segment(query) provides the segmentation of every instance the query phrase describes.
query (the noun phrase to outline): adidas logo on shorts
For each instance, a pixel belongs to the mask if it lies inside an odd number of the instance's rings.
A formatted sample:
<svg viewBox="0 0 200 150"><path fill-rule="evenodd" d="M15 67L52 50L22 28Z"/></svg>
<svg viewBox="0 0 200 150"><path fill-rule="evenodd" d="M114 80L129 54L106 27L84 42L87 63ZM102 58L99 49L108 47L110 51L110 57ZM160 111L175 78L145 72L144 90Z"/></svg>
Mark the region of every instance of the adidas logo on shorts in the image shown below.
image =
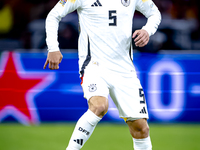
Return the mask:
<svg viewBox="0 0 200 150"><path fill-rule="evenodd" d="M143 108L140 112L140 113L145 114L147 113L145 107L143 107Z"/></svg>

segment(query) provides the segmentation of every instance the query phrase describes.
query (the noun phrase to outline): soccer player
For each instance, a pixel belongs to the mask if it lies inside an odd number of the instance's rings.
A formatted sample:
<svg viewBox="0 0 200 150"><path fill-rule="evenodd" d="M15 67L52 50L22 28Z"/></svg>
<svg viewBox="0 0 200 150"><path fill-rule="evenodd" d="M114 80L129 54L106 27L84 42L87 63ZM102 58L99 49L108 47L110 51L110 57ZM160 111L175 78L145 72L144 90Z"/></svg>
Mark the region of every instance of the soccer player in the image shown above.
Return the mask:
<svg viewBox="0 0 200 150"><path fill-rule="evenodd" d="M97 124L108 111L108 95L110 94L111 97L119 111L119 117L123 118L128 125L131 134L133 138L134 148L136 150L151 150L152 146L149 134L149 129L147 121L148 117L147 107L145 102L144 93L139 80L136 75L136 72L132 60L132 38L134 38L135 45L139 47L145 46L149 42L149 37L155 33L161 20L161 16L159 10L151 0L60 0L50 12L47 17L46 22L46 30L47 36L46 40L48 47L48 53L44 68L45 69L49 63L49 68L53 70L58 69L63 57L59 49L57 38L57 33L59 21L70 12L77 10L80 26L80 32L78 45L80 77L82 81L81 83L84 93L84 97L87 99L89 108L81 117L78 121L76 125L66 150L80 150L92 133ZM146 25L132 34L132 20L136 9L148 18Z"/></svg>

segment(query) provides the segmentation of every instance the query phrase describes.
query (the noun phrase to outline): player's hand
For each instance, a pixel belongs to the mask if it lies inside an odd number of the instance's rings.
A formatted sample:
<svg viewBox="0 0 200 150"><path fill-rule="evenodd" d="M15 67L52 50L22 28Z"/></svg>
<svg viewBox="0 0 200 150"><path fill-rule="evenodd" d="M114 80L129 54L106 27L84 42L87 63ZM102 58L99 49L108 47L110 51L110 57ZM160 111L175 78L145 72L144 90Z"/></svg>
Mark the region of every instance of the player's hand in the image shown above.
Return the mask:
<svg viewBox="0 0 200 150"><path fill-rule="evenodd" d="M59 64L61 63L63 56L60 51L57 51L53 52L48 52L47 58L43 68L45 69L49 63L49 69L54 70L55 69L59 69Z"/></svg>
<svg viewBox="0 0 200 150"><path fill-rule="evenodd" d="M149 35L147 31L143 29L139 30L136 30L133 34L132 38L136 38L134 40L136 46L139 47L144 47L146 44L147 46L147 44L149 41Z"/></svg>

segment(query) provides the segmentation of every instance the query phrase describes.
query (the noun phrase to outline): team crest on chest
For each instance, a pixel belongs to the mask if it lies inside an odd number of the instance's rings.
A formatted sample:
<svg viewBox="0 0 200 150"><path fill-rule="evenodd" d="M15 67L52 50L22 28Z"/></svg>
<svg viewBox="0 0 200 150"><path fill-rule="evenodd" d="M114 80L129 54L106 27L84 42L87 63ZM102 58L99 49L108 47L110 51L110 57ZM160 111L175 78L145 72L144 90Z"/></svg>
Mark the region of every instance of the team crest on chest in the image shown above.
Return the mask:
<svg viewBox="0 0 200 150"><path fill-rule="evenodd" d="M130 0L121 0L121 3L124 5L122 6L128 7L130 4Z"/></svg>

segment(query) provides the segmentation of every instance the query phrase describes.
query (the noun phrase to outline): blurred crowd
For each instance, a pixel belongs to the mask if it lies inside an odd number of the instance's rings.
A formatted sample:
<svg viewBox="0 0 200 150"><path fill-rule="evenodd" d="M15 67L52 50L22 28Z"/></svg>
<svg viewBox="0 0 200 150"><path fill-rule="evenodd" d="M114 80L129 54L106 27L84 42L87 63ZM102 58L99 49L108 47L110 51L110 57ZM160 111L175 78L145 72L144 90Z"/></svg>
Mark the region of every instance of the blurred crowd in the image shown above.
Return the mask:
<svg viewBox="0 0 200 150"><path fill-rule="evenodd" d="M1 19L0 28L0 51L4 50L8 50L25 49L28 51L39 50L46 50L47 48L45 40L46 36L45 31L45 21L46 17L49 12L58 1L59 0L0 0L0 21ZM200 1L196 0L153 0L158 7L162 15L162 21L156 34L152 36L148 45L143 48L139 48L133 47L140 51L151 52L156 52L160 50L200 50L200 5ZM73 12L62 19L60 23L59 30L59 34L58 38L60 45L58 46L62 49L78 49L78 17L76 12ZM146 23L146 18L138 12L134 15L133 26L133 31L140 28Z"/></svg>

